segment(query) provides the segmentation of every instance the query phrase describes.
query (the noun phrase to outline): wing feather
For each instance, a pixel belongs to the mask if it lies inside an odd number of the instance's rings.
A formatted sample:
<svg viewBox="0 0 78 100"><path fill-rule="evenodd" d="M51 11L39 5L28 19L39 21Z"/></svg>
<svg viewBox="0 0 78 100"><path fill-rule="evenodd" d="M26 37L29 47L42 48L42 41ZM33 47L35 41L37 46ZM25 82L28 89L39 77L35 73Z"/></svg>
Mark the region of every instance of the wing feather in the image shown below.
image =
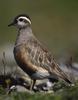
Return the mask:
<svg viewBox="0 0 78 100"><path fill-rule="evenodd" d="M50 71L53 60L53 56L52 58L51 53L49 53L47 49L44 49L42 45L41 45L39 41L33 39L32 41L28 41L28 43L26 45L26 50L28 50L28 54L30 59L32 63L33 64L37 66L39 66L49 71Z"/></svg>
<svg viewBox="0 0 78 100"><path fill-rule="evenodd" d="M26 50L28 50L28 52L29 58L32 64L40 68L40 67L47 70L49 73L54 74L66 81L66 82L71 83L67 75L60 69L58 64L54 61L54 59L51 54L52 53L48 52L48 50L42 46L40 42L39 41L35 39L32 39L29 41L28 42L26 45Z"/></svg>

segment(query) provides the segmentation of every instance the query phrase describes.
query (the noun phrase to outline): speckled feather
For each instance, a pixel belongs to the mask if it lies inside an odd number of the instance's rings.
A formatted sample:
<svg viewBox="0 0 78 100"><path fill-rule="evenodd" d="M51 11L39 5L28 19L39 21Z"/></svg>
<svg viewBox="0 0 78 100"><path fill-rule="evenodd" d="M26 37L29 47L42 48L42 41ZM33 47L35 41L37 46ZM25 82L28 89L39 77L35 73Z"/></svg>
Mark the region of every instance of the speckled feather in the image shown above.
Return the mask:
<svg viewBox="0 0 78 100"><path fill-rule="evenodd" d="M36 66L37 67L42 67L44 69L48 70L49 73L52 73L59 76L59 77L68 82L71 83L69 80L67 75L60 69L58 64L57 64L49 51L45 48L43 48L42 44L37 40L32 38L32 39L27 42L25 46L26 48L26 50L28 54L30 60L32 64Z"/></svg>
<svg viewBox="0 0 78 100"><path fill-rule="evenodd" d="M44 68L49 71L50 71L50 67L52 62L53 62L53 59L51 55L47 50L46 48L45 50L38 40L34 39L30 39L32 40L27 40L29 41L25 44L27 45L25 46L28 53L30 59L32 63L33 64L37 66L40 66Z"/></svg>

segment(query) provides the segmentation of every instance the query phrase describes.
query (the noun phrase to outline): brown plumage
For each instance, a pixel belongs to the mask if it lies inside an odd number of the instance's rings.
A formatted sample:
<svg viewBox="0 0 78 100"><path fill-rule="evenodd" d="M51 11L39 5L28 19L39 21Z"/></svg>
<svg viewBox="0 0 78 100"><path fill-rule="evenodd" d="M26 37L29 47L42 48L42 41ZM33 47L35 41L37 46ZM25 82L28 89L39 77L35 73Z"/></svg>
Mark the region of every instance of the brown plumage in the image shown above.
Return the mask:
<svg viewBox="0 0 78 100"><path fill-rule="evenodd" d="M12 25L16 25L17 26L19 30L17 38L14 49L14 56L18 65L30 76L32 80L43 79L45 78L58 77L69 83L71 83L71 82L66 74L60 69L58 64L57 64L49 51L44 47L42 45L36 38L33 34L32 31L31 27L30 24L31 26L31 21L29 17L25 15L21 15L17 16L14 20L13 23L12 23L8 26ZM34 82L35 84L35 81Z"/></svg>

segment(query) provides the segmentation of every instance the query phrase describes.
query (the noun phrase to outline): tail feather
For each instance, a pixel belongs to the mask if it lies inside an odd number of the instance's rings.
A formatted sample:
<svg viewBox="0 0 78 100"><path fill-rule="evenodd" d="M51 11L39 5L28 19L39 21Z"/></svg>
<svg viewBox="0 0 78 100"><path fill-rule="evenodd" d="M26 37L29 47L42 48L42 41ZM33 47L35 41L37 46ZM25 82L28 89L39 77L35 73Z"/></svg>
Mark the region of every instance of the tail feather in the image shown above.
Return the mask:
<svg viewBox="0 0 78 100"><path fill-rule="evenodd" d="M68 79L66 78L64 79L67 83L72 84L72 82Z"/></svg>
<svg viewBox="0 0 78 100"><path fill-rule="evenodd" d="M72 83L68 77L59 67L59 65L54 62L52 65L53 71L53 73L57 75L57 76L65 81L70 84L72 84Z"/></svg>

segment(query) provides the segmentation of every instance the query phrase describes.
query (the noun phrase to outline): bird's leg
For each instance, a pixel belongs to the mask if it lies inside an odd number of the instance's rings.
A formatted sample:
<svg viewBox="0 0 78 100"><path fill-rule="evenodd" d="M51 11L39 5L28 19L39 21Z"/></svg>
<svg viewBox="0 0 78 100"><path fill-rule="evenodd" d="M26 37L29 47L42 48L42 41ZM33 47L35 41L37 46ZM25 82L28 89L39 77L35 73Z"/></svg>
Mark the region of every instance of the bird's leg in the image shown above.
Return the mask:
<svg viewBox="0 0 78 100"><path fill-rule="evenodd" d="M34 86L36 82L36 80L31 80L30 90L33 90Z"/></svg>

